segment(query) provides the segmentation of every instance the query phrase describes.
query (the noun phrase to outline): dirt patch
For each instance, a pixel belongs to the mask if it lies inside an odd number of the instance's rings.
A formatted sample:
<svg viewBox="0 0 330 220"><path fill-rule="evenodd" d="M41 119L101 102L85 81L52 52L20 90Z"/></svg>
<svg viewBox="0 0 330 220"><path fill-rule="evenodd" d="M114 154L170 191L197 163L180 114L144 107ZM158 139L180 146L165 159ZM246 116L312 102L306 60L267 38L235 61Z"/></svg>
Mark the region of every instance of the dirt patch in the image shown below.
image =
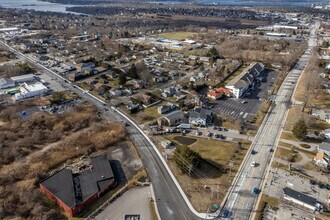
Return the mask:
<svg viewBox="0 0 330 220"><path fill-rule="evenodd" d="M197 140L197 139L181 136L174 136L176 137L172 138L181 144L189 146L189 145L194 144Z"/></svg>

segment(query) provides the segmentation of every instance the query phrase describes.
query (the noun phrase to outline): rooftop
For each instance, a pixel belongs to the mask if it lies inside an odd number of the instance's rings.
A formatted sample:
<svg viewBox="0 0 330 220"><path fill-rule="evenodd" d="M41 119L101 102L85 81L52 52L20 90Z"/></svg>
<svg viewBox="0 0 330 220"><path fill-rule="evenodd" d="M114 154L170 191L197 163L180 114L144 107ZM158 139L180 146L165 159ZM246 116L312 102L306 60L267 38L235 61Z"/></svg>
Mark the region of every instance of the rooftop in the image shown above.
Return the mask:
<svg viewBox="0 0 330 220"><path fill-rule="evenodd" d="M255 77L256 77L264 70L264 66L262 63L254 62L250 64L250 66L244 69L241 74L230 81L228 82L226 86L234 86L239 88L244 87L247 85L249 85L253 82L254 78Z"/></svg>
<svg viewBox="0 0 330 220"><path fill-rule="evenodd" d="M92 165L90 169L87 169L80 173L72 174L71 170L65 168L56 173L42 181L39 183L42 185L59 199L65 203L68 207L73 207L85 201L95 194L103 191L109 187L113 183L114 179L114 175L108 159L106 155L102 155L95 157L91 158L91 163Z"/></svg>
<svg viewBox="0 0 330 220"><path fill-rule="evenodd" d="M309 205L314 206L317 204L317 199L311 197L299 192L287 187L283 189L285 195L292 198L302 202Z"/></svg>

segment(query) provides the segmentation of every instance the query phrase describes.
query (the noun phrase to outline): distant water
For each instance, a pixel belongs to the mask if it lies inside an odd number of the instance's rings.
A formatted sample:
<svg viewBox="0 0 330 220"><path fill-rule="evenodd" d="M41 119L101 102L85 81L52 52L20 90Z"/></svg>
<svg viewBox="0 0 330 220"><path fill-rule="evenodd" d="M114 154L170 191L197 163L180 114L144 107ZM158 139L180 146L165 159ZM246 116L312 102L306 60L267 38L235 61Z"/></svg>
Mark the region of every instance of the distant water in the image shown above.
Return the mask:
<svg viewBox="0 0 330 220"><path fill-rule="evenodd" d="M32 9L38 11L49 11L54 12L69 13L66 11L66 7L70 7L74 5L71 5L57 4L46 2L35 0L0 0L0 6L6 8L13 8L28 9Z"/></svg>
<svg viewBox="0 0 330 220"><path fill-rule="evenodd" d="M309 7L313 4L326 4L330 1L316 1L318 0L308 2L296 1L281 1L283 2L269 0L259 1L252 1L254 0L249 1L231 0L198 0L199 3L204 3L211 4L213 3L221 5L232 6L282 6L286 7L290 6L305 7Z"/></svg>

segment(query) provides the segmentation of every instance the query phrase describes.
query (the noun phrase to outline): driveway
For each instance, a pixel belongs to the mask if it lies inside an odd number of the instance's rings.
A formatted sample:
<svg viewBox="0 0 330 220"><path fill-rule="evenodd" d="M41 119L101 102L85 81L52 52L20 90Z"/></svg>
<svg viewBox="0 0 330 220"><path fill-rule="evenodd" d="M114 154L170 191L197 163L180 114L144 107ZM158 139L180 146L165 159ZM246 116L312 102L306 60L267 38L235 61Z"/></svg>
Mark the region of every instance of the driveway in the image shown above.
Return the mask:
<svg viewBox="0 0 330 220"><path fill-rule="evenodd" d="M148 185L148 187L136 187L126 192L120 197L107 207L99 214L96 217L96 219L101 220L115 220L113 219L124 220L126 215L140 215L140 220L152 220L152 215L150 209L150 204L149 199L151 196L151 189Z"/></svg>

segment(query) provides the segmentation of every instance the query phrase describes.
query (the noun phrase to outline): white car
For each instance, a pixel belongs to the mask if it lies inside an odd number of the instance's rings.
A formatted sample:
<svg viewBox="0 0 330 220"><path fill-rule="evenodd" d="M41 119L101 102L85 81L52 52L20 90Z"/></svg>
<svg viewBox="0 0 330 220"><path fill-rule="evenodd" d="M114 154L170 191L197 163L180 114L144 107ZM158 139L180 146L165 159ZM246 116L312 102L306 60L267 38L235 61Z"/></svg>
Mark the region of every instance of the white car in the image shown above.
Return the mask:
<svg viewBox="0 0 330 220"><path fill-rule="evenodd" d="M256 166L256 162L254 161L252 161L251 166L255 167Z"/></svg>

